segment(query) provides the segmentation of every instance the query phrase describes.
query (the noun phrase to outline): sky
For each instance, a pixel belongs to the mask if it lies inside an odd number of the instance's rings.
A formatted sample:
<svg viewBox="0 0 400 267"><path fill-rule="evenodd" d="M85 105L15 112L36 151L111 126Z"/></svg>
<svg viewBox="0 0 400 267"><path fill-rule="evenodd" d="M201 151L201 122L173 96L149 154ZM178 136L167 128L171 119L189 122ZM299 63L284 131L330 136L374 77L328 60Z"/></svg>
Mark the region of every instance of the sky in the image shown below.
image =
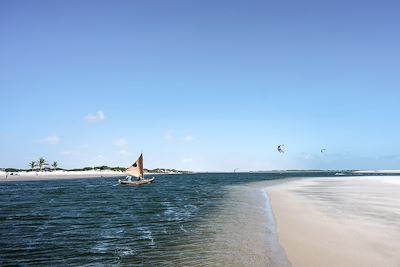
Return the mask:
<svg viewBox="0 0 400 267"><path fill-rule="evenodd" d="M400 169L400 49L400 3L396 1L288 1L174 1L100 1L19 1L3 0L0 4L0 167L28 168L31 161L43 157L50 163L56 160L61 168L74 168L99 165L128 166L143 152L146 168L172 168L196 171L250 171L284 169ZM278 153L276 146L284 143L285 153Z"/></svg>

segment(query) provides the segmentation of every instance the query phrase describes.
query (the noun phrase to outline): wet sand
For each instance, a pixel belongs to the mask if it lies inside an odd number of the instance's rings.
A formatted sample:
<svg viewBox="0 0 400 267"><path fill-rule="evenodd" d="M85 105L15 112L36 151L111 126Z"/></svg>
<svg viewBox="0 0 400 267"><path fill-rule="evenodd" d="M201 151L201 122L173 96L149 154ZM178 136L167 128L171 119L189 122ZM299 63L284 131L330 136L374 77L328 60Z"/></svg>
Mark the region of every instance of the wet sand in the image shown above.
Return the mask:
<svg viewBox="0 0 400 267"><path fill-rule="evenodd" d="M400 266L400 177L350 177L307 179L288 182L282 185L267 189L276 221L279 241L283 247L292 266Z"/></svg>
<svg viewBox="0 0 400 267"><path fill-rule="evenodd" d="M290 267L283 250L279 245L273 222L273 215L269 208L268 198L261 187L249 185L236 185L225 187L225 192L223 200L219 201L215 208L215 211L198 223L195 228L197 232L203 232L201 244L198 244L195 257L200 257L201 261L197 264L190 263L190 266L222 266L243 267L247 266L262 267L268 266L275 267ZM204 265L205 262L213 263L208 265ZM209 242L204 242L205 237ZM192 241L194 246L197 242Z"/></svg>

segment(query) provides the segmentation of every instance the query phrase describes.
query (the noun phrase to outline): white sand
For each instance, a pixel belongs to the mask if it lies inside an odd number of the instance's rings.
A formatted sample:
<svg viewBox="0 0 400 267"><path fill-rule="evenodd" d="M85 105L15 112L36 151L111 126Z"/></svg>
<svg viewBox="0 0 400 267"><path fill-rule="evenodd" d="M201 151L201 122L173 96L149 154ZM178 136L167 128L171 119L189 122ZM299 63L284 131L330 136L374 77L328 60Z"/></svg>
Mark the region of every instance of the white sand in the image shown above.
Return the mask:
<svg viewBox="0 0 400 267"><path fill-rule="evenodd" d="M353 173L366 174L399 174L400 172L400 170L360 170L358 171L353 171Z"/></svg>
<svg viewBox="0 0 400 267"><path fill-rule="evenodd" d="M0 172L0 182L19 181L30 181L66 179L90 178L101 177L119 177L126 176L123 172L109 171L97 171L91 170L89 171L63 171L41 172L13 172L14 175L10 175L11 173L6 174L5 172Z"/></svg>
<svg viewBox="0 0 400 267"><path fill-rule="evenodd" d="M293 266L400 266L400 177L384 177L351 177L308 179L289 182L283 186L267 189L269 194L277 226L279 240Z"/></svg>
<svg viewBox="0 0 400 267"><path fill-rule="evenodd" d="M76 171L64 171L58 170L60 171L40 172L13 172L13 176L10 172L8 173L0 171L0 182L21 181L29 181L52 180L71 179L92 178L105 177L103 178L111 177L109 178L122 177L126 177L126 174L123 172L107 170L102 171L100 170ZM152 176L156 175L179 174L179 173L174 172L158 173L144 172L145 177L152 174Z"/></svg>

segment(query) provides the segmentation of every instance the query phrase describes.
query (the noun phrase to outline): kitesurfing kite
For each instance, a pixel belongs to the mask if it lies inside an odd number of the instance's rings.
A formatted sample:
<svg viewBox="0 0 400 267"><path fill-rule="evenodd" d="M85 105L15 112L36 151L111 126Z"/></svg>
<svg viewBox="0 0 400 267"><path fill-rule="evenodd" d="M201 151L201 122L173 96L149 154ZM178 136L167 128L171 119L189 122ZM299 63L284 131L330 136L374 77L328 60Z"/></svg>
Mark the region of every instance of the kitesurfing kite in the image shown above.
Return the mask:
<svg viewBox="0 0 400 267"><path fill-rule="evenodd" d="M235 174L239 169L240 168L235 168L234 171Z"/></svg>
<svg viewBox="0 0 400 267"><path fill-rule="evenodd" d="M323 148L322 150L321 148L321 153L323 153L327 150Z"/></svg>
<svg viewBox="0 0 400 267"><path fill-rule="evenodd" d="M280 153L284 153L284 152L283 148L284 144L280 145L278 145L277 149L279 152Z"/></svg>

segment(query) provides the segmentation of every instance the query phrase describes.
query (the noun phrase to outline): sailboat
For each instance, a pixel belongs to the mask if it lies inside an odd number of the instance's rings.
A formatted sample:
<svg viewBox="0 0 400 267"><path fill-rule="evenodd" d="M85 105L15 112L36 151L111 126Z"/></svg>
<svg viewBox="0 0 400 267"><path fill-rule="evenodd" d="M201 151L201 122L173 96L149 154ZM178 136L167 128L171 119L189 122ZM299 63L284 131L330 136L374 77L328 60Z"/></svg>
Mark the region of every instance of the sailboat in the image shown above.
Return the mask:
<svg viewBox="0 0 400 267"><path fill-rule="evenodd" d="M156 179L153 177L150 179L144 179L143 157L143 152L133 165L126 169L125 172L128 176L124 179L120 179L118 180L119 184L124 185L138 186L142 185L151 184ZM136 177L138 181L132 181L132 177Z"/></svg>

